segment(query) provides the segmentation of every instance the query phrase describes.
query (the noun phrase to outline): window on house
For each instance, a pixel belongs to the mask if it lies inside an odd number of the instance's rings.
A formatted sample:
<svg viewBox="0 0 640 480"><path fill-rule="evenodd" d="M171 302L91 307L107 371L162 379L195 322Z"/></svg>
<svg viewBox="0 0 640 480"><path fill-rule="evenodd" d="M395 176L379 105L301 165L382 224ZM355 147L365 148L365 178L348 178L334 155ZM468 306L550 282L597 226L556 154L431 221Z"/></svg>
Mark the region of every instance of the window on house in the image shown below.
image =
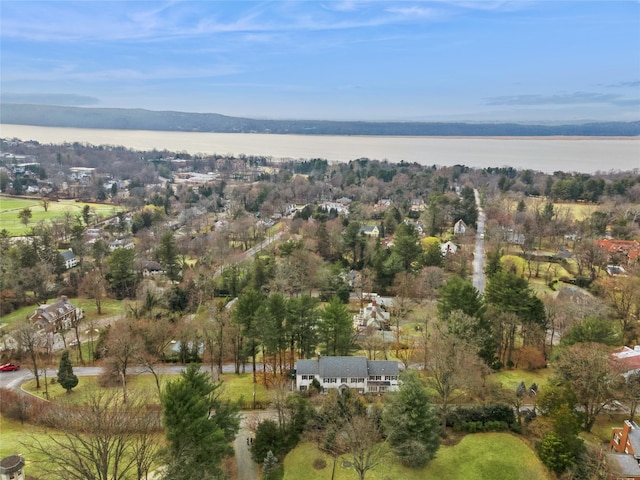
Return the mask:
<svg viewBox="0 0 640 480"><path fill-rule="evenodd" d="M337 378L326 378L325 381L325 383L337 383Z"/></svg>
<svg viewBox="0 0 640 480"><path fill-rule="evenodd" d="M307 386L303 385L301 386L300 387L300 391L304 391L307 390Z"/></svg>
<svg viewBox="0 0 640 480"><path fill-rule="evenodd" d="M375 375L377 376L370 376L370 380L373 381L379 381L383 378L379 375Z"/></svg>
<svg viewBox="0 0 640 480"><path fill-rule="evenodd" d="M341 383L347 383L348 379L344 377L341 378Z"/></svg>
<svg viewBox="0 0 640 480"><path fill-rule="evenodd" d="M397 380L397 376L385 376L385 380L392 381Z"/></svg>

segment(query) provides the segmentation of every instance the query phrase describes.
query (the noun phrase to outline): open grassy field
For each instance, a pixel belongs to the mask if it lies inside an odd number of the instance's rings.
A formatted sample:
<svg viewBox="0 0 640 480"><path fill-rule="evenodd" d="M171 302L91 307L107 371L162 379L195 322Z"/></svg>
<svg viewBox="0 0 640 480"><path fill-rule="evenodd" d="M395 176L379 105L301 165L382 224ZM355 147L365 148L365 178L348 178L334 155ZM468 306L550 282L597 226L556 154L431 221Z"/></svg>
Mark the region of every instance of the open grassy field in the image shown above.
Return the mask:
<svg viewBox="0 0 640 480"><path fill-rule="evenodd" d="M601 208L601 205L581 202L553 202L554 212L562 216L568 212L573 219L577 221L582 221L590 217L596 211ZM525 197L524 200L528 211L535 209L541 209L550 200L546 197ZM518 201L514 200L511 206L515 210Z"/></svg>
<svg viewBox="0 0 640 480"><path fill-rule="evenodd" d="M548 384L549 380L553 374L553 370L549 367L543 369L532 371L524 370L520 369L504 370L495 373L490 376L492 380L499 384L504 388L510 390L515 391L520 382L524 381L526 386L529 387L535 382L540 388Z"/></svg>
<svg viewBox="0 0 640 480"><path fill-rule="evenodd" d="M6 229L11 236L17 236L24 235L29 228L40 221L49 221L62 219L66 212L70 212L74 216L81 213L85 205L89 205L93 214L105 217L112 216L125 209L116 205L77 202L73 200L69 200L53 201L49 203L48 210L45 212L43 205L38 199L28 199L4 197L0 196L0 230ZM32 212L32 216L27 226L26 226L18 219L18 213L25 208L30 208Z"/></svg>
<svg viewBox="0 0 640 480"><path fill-rule="evenodd" d="M69 395L58 383L48 384L49 400L59 402L68 402L74 404L82 404L93 395L100 391L112 391L116 393L121 393L121 385L106 388L98 386L98 378L81 376L77 387ZM223 381L222 392L222 397L229 400L236 401L242 398L245 405L249 404L253 395L253 388L252 375L248 373L239 375L231 374L224 374L219 378ZM159 396L153 375L147 374L131 375L127 381L127 389L128 395L144 397L151 404L159 405ZM35 387L35 380L31 380L22 385L22 389L44 399L45 392L44 385L37 391ZM269 392L259 381L256 385L256 401L264 403L269 401L270 396ZM180 375L174 374L159 374L161 388L168 382L176 379Z"/></svg>
<svg viewBox="0 0 640 480"><path fill-rule="evenodd" d="M516 436L505 433L485 433L465 436L457 445L450 447L444 446L440 448L435 459L423 469L409 469L396 462L391 454L381 465L367 473L367 480L386 480L390 479L419 480L427 478L454 480L460 479L469 480L526 480L530 479L547 480L552 478L526 443ZM307 480L328 480L332 478L333 458L317 449L314 443L302 443L285 457L284 461L285 471L285 480L295 480L303 478ZM349 456L340 456L336 463L335 480L357 480L357 473L350 467L345 467L343 461L349 461ZM320 470L313 468L313 461L322 458L326 463L326 467Z"/></svg>
<svg viewBox="0 0 640 480"><path fill-rule="evenodd" d="M54 444L48 436L47 429L26 423L22 425L20 422L6 419L4 416L0 416L0 458L16 454L22 454L26 463L25 469L29 474L34 473L37 468L33 463L44 459L39 455L35 453L32 445L36 439L46 446Z"/></svg>

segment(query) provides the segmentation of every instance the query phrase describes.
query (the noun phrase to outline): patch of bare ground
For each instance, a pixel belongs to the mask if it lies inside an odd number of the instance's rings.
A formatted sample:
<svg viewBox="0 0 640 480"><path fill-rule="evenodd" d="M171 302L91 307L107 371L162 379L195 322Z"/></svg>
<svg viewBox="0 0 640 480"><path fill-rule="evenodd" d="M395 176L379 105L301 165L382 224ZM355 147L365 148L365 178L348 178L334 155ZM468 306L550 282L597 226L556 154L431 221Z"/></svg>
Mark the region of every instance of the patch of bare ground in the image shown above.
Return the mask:
<svg viewBox="0 0 640 480"><path fill-rule="evenodd" d="M451 447L457 445L466 434L463 432L456 432L451 429L447 429L445 437L441 441L442 445Z"/></svg>
<svg viewBox="0 0 640 480"><path fill-rule="evenodd" d="M321 458L316 458L313 462L313 468L317 470L321 470L325 468L326 468L327 464L325 460Z"/></svg>

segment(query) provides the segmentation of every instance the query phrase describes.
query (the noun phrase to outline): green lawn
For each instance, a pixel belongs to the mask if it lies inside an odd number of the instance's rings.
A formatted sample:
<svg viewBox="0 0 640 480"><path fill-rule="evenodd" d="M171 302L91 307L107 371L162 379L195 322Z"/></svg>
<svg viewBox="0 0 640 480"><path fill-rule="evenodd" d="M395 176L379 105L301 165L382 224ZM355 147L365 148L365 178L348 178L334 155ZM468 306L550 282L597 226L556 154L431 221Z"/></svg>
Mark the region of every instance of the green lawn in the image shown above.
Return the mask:
<svg viewBox="0 0 640 480"><path fill-rule="evenodd" d="M553 370L549 367L540 370L530 371L517 369L509 370L505 370L492 374L490 378L500 384L506 389L515 391L520 382L524 381L526 386L529 387L535 382L539 387L546 386L553 372Z"/></svg>
<svg viewBox="0 0 640 480"><path fill-rule="evenodd" d="M47 429L25 423L24 425L17 421L9 420L0 415L0 458L16 454L22 454L26 463L25 469L27 474L31 474L35 472L35 467L32 465L34 461L43 460L43 458L35 453L31 446L36 439L46 445L53 444L47 433ZM54 432L52 429L48 431Z"/></svg>
<svg viewBox="0 0 640 480"><path fill-rule="evenodd" d="M421 480L425 478L455 480L525 480L532 479L543 480L552 478L526 443L516 436L505 433L486 433L465 436L458 444L452 447L443 446L439 450L435 459L423 469L408 469L397 463L390 454L381 465L367 473L366 478L370 480ZM284 458L285 480L296 480L302 478L306 480L327 480L332 478L332 457L318 450L314 443L302 443ZM357 480L357 474L352 468L344 466L343 461L349 459L348 455L337 458L335 480ZM320 470L313 469L313 461L322 458L326 463L326 467Z"/></svg>
<svg viewBox="0 0 640 480"><path fill-rule="evenodd" d="M109 390L119 393L121 389L121 385L105 388L98 386L98 377L91 377L81 376L77 387L69 395L58 383L48 384L49 399L53 401L68 402L74 404L81 404L97 392ZM224 374L220 376L223 383L222 398L236 401L242 397L246 406L251 403L253 395L252 374ZM138 395L148 398L149 403L159 405L159 399L154 377L150 374L143 374L139 375L131 375L127 380L127 389L128 395ZM22 385L22 389L44 399L45 391L42 377L40 390L35 389L35 380L31 380ZM270 393L259 381L256 385L256 402L268 402L270 398ZM161 388L168 382L178 378L178 374L159 374ZM52 368L57 369L57 365Z"/></svg>
<svg viewBox="0 0 640 480"><path fill-rule="evenodd" d="M81 298L71 298L70 301L77 307L83 309L85 317L84 322L86 325L89 321L109 316L113 316L125 313L125 308L122 300L110 299L103 299L102 304L102 314L98 315L94 300ZM19 309L5 315L0 315L0 323L6 323L9 330L14 323L29 317L33 314L37 307L36 305L31 305ZM50 304L56 301L55 297L46 303Z"/></svg>
<svg viewBox="0 0 640 480"><path fill-rule="evenodd" d="M89 205L92 213L105 217L113 216L119 211L123 211L125 208L109 204L104 204L77 202L73 200L66 200L55 202L50 202L46 213L40 201L36 199L24 199L4 197L0 196L0 230L5 229L13 236L17 236L24 235L29 228L42 220L47 221L61 219L68 210L73 216L81 213L84 206ZM28 207L32 212L32 216L27 226L26 226L19 220L18 215L21 210Z"/></svg>

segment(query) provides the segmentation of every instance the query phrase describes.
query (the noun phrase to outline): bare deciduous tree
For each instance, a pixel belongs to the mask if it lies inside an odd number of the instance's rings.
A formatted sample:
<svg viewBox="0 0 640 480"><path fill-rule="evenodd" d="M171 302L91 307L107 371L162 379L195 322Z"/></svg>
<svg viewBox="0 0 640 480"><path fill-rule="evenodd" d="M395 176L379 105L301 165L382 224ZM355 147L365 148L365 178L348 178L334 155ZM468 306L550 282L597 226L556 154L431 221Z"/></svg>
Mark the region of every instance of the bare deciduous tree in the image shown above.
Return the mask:
<svg viewBox="0 0 640 480"><path fill-rule="evenodd" d="M36 325L32 323L29 319L24 319L13 332L13 336L18 345L19 351L27 355L30 361L30 368L34 375L36 380L36 388L39 389L40 385L39 359L40 351L46 344L46 338L44 333L39 331Z"/></svg>
<svg viewBox="0 0 640 480"><path fill-rule="evenodd" d="M42 442L41 437L32 437L23 443L39 454L41 470L49 479L110 480L147 479L152 464L158 458L160 445L159 436L161 429L161 420L158 412L148 409L145 402L140 399L131 399L126 403L118 395L101 393L90 397L83 407L72 409L58 407L50 409L46 415L46 423L56 428L56 433L47 435L47 440Z"/></svg>
<svg viewBox="0 0 640 480"><path fill-rule="evenodd" d="M121 320L113 325L110 330L108 338L106 342L104 355L107 359L107 364L106 368L117 374L120 378L123 391L123 401L126 402L127 395L126 386L127 369L134 364L139 363L144 353L144 347L140 338L135 332L133 324L128 320Z"/></svg>
<svg viewBox="0 0 640 480"><path fill-rule="evenodd" d="M382 443L379 429L374 419L367 415L356 415L346 421L342 430L341 441L345 450L349 453L352 460L353 466L358 475L359 480L365 480L366 473L384 462L386 452Z"/></svg>

